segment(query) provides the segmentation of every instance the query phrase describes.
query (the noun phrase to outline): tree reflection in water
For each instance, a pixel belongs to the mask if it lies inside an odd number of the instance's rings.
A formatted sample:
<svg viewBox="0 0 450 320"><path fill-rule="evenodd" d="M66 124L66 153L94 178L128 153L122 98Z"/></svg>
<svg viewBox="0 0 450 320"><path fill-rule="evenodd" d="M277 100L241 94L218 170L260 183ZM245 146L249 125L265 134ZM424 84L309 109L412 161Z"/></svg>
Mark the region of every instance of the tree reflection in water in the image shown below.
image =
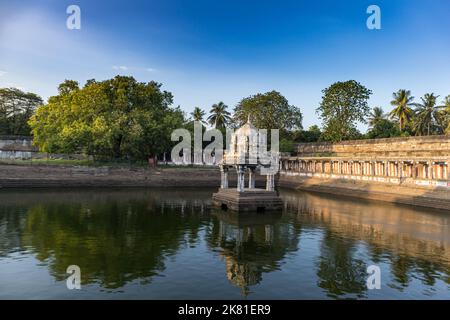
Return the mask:
<svg viewBox="0 0 450 320"><path fill-rule="evenodd" d="M171 198L166 200L160 198L161 194L157 192L146 192L142 193L124 192L107 193L99 192L94 195L72 191L75 193L51 193L43 194L44 200L29 206L26 212L26 222L20 231L21 246L30 249L40 261L47 262L52 275L58 280L64 280L67 276L66 267L73 264L80 266L82 273L82 284L97 282L103 287L108 289L121 287L126 283L135 279L141 279L145 284L155 275L164 270L164 261L167 257L176 253L179 248L194 240L202 223L202 209L205 205L204 201L189 200L189 193L172 193ZM190 236L186 239L185 234L187 230Z"/></svg>
<svg viewBox="0 0 450 320"><path fill-rule="evenodd" d="M178 264L176 270L183 273L186 279L179 288L181 298L188 298L197 288L191 284L199 274L217 290L224 293L224 298L238 287L243 297L273 297L273 287L265 287L265 277L270 274L271 282L284 284L282 290L277 290L278 297L291 298L371 298L373 294L366 289L366 267L371 264L383 265L383 282L384 290L380 297L401 297L401 292L407 292L414 297L432 296L444 284L450 290L450 215L442 213L388 204L339 199L329 196L282 190L281 195L285 204L284 213L246 214L239 215L210 209L211 190L196 189L188 190L175 189L163 190L146 189L118 190L93 190L83 191L78 190L58 191L4 191L0 193L0 264L14 258L15 254L31 255L47 268L52 278L58 281L65 281L67 265L78 264L82 271L82 285L95 284L107 290L131 290L126 284L147 285L157 291L165 286L155 286L156 276L165 276L164 281L172 281L167 272L168 266ZM205 249L201 254L203 266L194 259L184 261L182 266L175 258L182 254L188 257L200 247ZM223 266L225 273L209 272L212 265L219 272ZM221 282L221 274L226 277L229 288ZM208 298L206 285L200 297ZM305 292L301 286L309 283L311 287Z"/></svg>

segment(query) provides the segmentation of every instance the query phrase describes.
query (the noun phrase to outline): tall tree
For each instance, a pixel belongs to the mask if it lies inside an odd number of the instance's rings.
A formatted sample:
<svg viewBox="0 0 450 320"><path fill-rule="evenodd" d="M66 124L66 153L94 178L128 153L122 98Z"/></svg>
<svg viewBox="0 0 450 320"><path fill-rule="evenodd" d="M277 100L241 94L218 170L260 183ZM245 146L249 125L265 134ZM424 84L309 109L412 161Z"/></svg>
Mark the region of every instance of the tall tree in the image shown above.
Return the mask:
<svg viewBox="0 0 450 320"><path fill-rule="evenodd" d="M37 107L43 103L43 100L37 94L26 92L16 88L0 88L0 134L7 135L30 135L30 128L28 124L28 121Z"/></svg>
<svg viewBox="0 0 450 320"><path fill-rule="evenodd" d="M383 118L375 123L366 134L365 137L370 139L381 138L387 138L400 136L401 134L399 130L398 126L395 122L388 120L390 119Z"/></svg>
<svg viewBox="0 0 450 320"><path fill-rule="evenodd" d="M297 130L293 132L292 136L292 140L295 142L315 142L319 141L320 137L321 137L322 133L320 129L317 125L313 125L308 128L308 130Z"/></svg>
<svg viewBox="0 0 450 320"><path fill-rule="evenodd" d="M414 119L413 124L413 128L417 135L429 135L435 132L439 134L439 129L437 125L439 121L439 116L438 109L436 103L438 96L435 96L434 93L426 93L421 99L422 103L415 103L414 105L416 106Z"/></svg>
<svg viewBox="0 0 450 320"><path fill-rule="evenodd" d="M380 107L374 107L371 112L368 121L369 127L372 128L385 119L385 115L383 109Z"/></svg>
<svg viewBox="0 0 450 320"><path fill-rule="evenodd" d="M411 107L413 104L413 100L414 98L409 90L401 89L393 94L393 99L390 104L395 107L390 113L391 118L398 120L400 132L405 129L405 125L410 121L414 113Z"/></svg>
<svg viewBox="0 0 450 320"><path fill-rule="evenodd" d="M214 104L212 105L208 119L207 119L210 124L216 128L225 128L229 123L231 119L231 115L230 114L227 110L228 108L229 107L222 102L218 102L220 103Z"/></svg>
<svg viewBox="0 0 450 320"><path fill-rule="evenodd" d="M316 111L323 123L324 130L322 137L324 140L335 141L340 141L359 137L359 133L356 127L357 123L366 123L366 119L369 113L370 109L368 105L368 99L373 92L354 80L350 80L345 82L337 82L322 91L323 93L322 102Z"/></svg>
<svg viewBox="0 0 450 320"><path fill-rule="evenodd" d="M252 121L256 127L263 129L280 129L280 131L285 131L298 129L302 129L302 114L300 109L293 105L290 105L287 99L277 91L272 91L262 94L258 93L258 94L242 99L234 109L234 120L237 125L241 125L247 121L249 115L252 117Z"/></svg>
<svg viewBox="0 0 450 320"><path fill-rule="evenodd" d="M446 134L450 134L450 95L447 95L442 103L442 104L439 108L439 121L441 126Z"/></svg>
<svg viewBox="0 0 450 320"><path fill-rule="evenodd" d="M43 152L65 152L69 153L79 151L96 156L103 157L145 159L149 156L161 153L168 150L173 144L170 140L170 135L173 130L182 126L184 119L183 114L179 108L170 108L173 99L171 93L161 90L161 84L152 81L147 83L137 82L133 77L117 76L113 79L97 82L91 80L90 84L78 89L74 87L70 90L60 90L60 95L50 98L48 104L39 107L30 120L35 142Z"/></svg>
<svg viewBox="0 0 450 320"><path fill-rule="evenodd" d="M204 121L205 111L199 108L200 107L195 107L191 115L193 121L197 121L203 123Z"/></svg>
<svg viewBox="0 0 450 320"><path fill-rule="evenodd" d="M60 95L66 95L79 89L79 85L77 81L73 80L66 80L58 86L58 91ZM95 81L94 79L91 79L87 81L86 85L88 85Z"/></svg>

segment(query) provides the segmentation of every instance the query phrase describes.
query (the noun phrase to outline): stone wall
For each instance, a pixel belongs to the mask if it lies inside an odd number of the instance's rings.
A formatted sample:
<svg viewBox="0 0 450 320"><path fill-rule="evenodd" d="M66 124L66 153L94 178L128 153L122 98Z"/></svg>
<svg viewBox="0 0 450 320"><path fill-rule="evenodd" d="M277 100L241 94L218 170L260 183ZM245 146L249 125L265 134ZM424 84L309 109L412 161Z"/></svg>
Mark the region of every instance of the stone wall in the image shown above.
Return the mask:
<svg viewBox="0 0 450 320"><path fill-rule="evenodd" d="M437 158L442 157L447 159L450 158L450 135L443 136L430 136L414 137L396 138L378 139L356 140L346 141L335 143L326 142L314 143L303 143L296 145L297 156L304 157L356 157L377 158L381 157L418 158Z"/></svg>
<svg viewBox="0 0 450 320"><path fill-rule="evenodd" d="M342 189L339 194L348 194L368 198L373 197L375 184L384 189L378 192L382 194L379 198L389 201L407 203L411 197L407 192L401 197L394 196L400 189L388 189L387 187L401 187L405 190L422 189L419 203L441 208L446 206L450 209L450 199L446 199L444 205L437 206L438 199L428 200L431 194L439 194L439 199L450 192L450 136L430 136L426 137L417 137L382 139L345 141L337 143L330 142L297 144L297 155L281 158L280 169L280 179L281 185L291 185L307 189L331 193L336 193L338 189ZM354 190L350 190L348 186L359 186ZM445 193L435 193L440 190ZM387 195L392 192L392 196Z"/></svg>
<svg viewBox="0 0 450 320"><path fill-rule="evenodd" d="M28 136L0 136L0 160L23 160L44 159L48 158L55 159L74 159L78 160L91 159L88 156L80 154L61 154L51 153L53 154L39 152L39 148L33 145L32 137Z"/></svg>
<svg viewBox="0 0 450 320"><path fill-rule="evenodd" d="M37 148L32 145L32 138L27 136L0 136L0 159L31 159L33 154L38 151Z"/></svg>

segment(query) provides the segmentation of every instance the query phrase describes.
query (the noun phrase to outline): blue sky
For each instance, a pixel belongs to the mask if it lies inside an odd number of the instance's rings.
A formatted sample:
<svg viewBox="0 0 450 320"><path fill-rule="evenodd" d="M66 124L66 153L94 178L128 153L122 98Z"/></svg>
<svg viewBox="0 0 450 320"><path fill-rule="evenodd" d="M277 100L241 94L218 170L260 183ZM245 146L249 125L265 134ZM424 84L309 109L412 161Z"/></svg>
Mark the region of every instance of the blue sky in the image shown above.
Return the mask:
<svg viewBox="0 0 450 320"><path fill-rule="evenodd" d="M67 78L78 80L82 84L91 77L100 80L110 78L118 74L131 75L140 81L156 80L163 83L163 88L174 93L175 103L189 113L196 105L208 111L211 105L221 100L232 107L242 98L256 93L277 90L287 97L290 103L300 107L304 115L304 127L320 123L315 112L321 100L321 90L336 81L354 79L373 90L370 106L380 106L389 111L392 92L402 88L410 89L417 98L428 92L439 94L442 98L450 93L450 0L414 1L410 0L274 1L197 0L131 1L62 1L8 1L0 0L0 87L13 86L37 93L46 98L55 94L57 85ZM81 30L67 30L66 25L66 7L72 3L81 7ZM370 30L366 28L367 6L375 4L381 8L382 30Z"/></svg>

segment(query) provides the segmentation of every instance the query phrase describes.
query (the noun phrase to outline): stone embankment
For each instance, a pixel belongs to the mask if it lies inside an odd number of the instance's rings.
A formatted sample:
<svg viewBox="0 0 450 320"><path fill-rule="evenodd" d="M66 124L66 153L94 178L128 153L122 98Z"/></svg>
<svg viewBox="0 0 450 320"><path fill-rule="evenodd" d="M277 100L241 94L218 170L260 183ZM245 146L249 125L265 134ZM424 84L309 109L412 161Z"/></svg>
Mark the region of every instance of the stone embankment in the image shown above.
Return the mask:
<svg viewBox="0 0 450 320"><path fill-rule="evenodd" d="M0 188L30 188L93 187L220 187L220 171L216 168L191 168L187 167L161 168L152 169L141 167L109 167L73 166L51 165L0 165ZM231 171L230 178L231 184L236 183L236 175ZM256 182L260 187L264 181L264 177L260 177Z"/></svg>
<svg viewBox="0 0 450 320"><path fill-rule="evenodd" d="M351 197L369 200L397 203L430 208L446 210L450 211L450 193L448 190L439 188L428 188L393 185L389 185L380 183L332 179L321 179L281 176L277 183L281 187L322 193L345 197Z"/></svg>

